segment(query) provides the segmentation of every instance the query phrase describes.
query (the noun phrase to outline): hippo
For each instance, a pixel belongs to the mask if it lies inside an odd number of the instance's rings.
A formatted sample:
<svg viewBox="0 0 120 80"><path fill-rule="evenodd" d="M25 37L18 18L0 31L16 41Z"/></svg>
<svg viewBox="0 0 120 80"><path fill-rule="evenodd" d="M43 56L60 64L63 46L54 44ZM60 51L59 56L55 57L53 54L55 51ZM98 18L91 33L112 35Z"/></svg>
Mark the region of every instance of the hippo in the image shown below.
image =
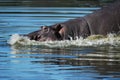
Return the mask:
<svg viewBox="0 0 120 80"><path fill-rule="evenodd" d="M41 29L30 33L26 35L30 40L42 41L46 41L53 40L51 41L60 40L68 40L72 39L74 40L81 37L85 38L91 35L106 35L110 33L113 33L120 34L120 1L118 0L119 1L115 2L112 4L107 5L103 7L102 8L95 11L94 12L83 17L79 17L74 19L71 19L67 21L63 22L48 26L42 26Z"/></svg>

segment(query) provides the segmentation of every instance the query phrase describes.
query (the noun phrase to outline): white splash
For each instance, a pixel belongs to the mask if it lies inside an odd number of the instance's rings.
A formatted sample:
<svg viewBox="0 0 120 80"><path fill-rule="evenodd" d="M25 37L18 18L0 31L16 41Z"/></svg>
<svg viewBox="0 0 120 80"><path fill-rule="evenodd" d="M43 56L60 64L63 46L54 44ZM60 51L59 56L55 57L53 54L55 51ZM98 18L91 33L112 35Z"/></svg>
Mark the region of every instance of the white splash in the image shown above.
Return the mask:
<svg viewBox="0 0 120 80"><path fill-rule="evenodd" d="M21 46L26 46L31 45L29 46L33 45L40 46L44 46L52 48L61 48L73 46L79 47L84 46L94 46L109 45L114 45L112 46L120 45L120 36L116 36L115 34L110 34L106 36L108 37L104 37L100 35L93 35L85 39L82 38L82 37L76 40L70 40L56 41L48 41L42 42L31 40L30 40L26 37L21 36L18 34L13 34L8 42L10 45L15 46L13 45L17 46L16 45L18 46L23 45Z"/></svg>

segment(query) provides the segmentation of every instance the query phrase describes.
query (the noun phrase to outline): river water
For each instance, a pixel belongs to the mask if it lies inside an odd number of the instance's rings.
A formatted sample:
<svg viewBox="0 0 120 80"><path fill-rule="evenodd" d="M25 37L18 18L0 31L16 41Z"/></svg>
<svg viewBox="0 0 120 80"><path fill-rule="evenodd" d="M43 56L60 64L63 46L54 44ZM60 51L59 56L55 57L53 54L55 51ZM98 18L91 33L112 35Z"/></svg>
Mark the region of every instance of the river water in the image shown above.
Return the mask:
<svg viewBox="0 0 120 80"><path fill-rule="evenodd" d="M31 41L26 38L19 35L20 34L26 34L33 31L40 29L40 26L45 25L50 25L61 22L78 17L81 17L91 13L95 10L100 9L100 7L46 7L35 7L13 6L1 6L0 9L0 80L120 80L120 37L113 36L115 35L113 34L109 34L107 38L93 39L94 38L90 39L91 38L85 39L85 40L81 38L76 40L64 41L55 41L41 42Z"/></svg>

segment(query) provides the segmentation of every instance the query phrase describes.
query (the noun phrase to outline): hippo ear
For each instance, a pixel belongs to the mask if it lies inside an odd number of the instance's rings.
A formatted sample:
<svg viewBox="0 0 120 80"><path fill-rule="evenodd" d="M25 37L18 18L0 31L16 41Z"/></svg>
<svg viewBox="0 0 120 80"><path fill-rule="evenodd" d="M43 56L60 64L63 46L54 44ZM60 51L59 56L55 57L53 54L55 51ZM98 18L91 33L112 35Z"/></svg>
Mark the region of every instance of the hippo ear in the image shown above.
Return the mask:
<svg viewBox="0 0 120 80"><path fill-rule="evenodd" d="M61 24L55 24L57 25L53 26L53 29L58 32L61 30L62 26Z"/></svg>

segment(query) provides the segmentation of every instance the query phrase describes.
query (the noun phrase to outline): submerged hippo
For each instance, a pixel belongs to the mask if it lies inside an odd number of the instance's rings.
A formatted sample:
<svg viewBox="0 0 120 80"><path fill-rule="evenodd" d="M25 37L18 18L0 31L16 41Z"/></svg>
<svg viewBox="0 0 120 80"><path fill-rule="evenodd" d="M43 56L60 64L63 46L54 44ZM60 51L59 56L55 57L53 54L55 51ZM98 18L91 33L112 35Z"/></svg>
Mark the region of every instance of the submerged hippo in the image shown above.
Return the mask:
<svg viewBox="0 0 120 80"><path fill-rule="evenodd" d="M104 7L94 12L83 17L81 17L74 19L69 20L65 22L59 23L54 25L48 26L42 26L40 30L27 34L27 35L31 40L42 41L53 40L51 41L56 40L69 40L70 38L75 39L77 38L75 37L81 37L85 38L91 35L95 35L99 34L102 35L106 35L110 33L114 33L119 34L120 32L120 1L118 0L118 1L114 3Z"/></svg>

